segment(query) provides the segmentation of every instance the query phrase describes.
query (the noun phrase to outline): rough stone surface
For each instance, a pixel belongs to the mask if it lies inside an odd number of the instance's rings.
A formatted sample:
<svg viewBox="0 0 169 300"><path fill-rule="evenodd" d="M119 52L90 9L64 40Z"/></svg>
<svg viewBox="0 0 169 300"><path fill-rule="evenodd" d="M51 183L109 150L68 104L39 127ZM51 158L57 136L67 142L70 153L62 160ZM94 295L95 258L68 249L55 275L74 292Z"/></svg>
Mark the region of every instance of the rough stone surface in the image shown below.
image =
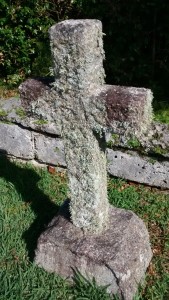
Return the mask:
<svg viewBox="0 0 169 300"><path fill-rule="evenodd" d="M98 87L93 91L91 96L85 101L84 105L86 116L91 128L96 132L102 129L106 132L110 130L117 133L125 135L136 135L139 137L143 135L150 126L152 122L152 100L153 98L151 90L143 88L129 87L110 85L103 85ZM104 114L105 118L102 118Z"/></svg>
<svg viewBox="0 0 169 300"><path fill-rule="evenodd" d="M20 158L31 159L35 158L34 157L34 151L32 139L32 133L26 130L24 130L16 125L2 124L1 122L0 127L0 147L1 151L4 150L10 155Z"/></svg>
<svg viewBox="0 0 169 300"><path fill-rule="evenodd" d="M151 156L149 157L154 156L154 159L164 159L168 157L169 157L169 125L156 122L152 122L147 131L139 137L131 132L126 133L128 132L123 133L123 131L119 128L121 127L116 127L116 129L111 129L107 130L106 137L106 142L108 147L111 148L123 148L125 152L126 151L131 150L129 149L136 151L141 154L144 155Z"/></svg>
<svg viewBox="0 0 169 300"><path fill-rule="evenodd" d="M129 180L146 184L153 186L157 186L165 188L169 188L169 161L158 162L152 158L144 157L139 156L136 152L131 152L127 153L117 150L107 149L108 171L111 175Z"/></svg>
<svg viewBox="0 0 169 300"><path fill-rule="evenodd" d="M104 83L103 55L102 32L102 25L100 21L96 20L66 20L51 27L50 34L51 48L54 62L55 84L55 88L62 98L61 117L61 123L65 149L65 155L67 164L71 199L70 209L71 213L71 218L75 226L82 228L86 231L96 232L100 232L107 226L108 216L107 183L106 167L105 144L103 139L98 135L93 133L88 122L85 110L86 104L91 94L91 90ZM103 110L101 118L105 120L105 111Z"/></svg>
<svg viewBox="0 0 169 300"><path fill-rule="evenodd" d="M38 134L36 134L34 135L35 139L35 158L40 162L46 162L44 163L60 166L66 166L63 141L60 139L53 138Z"/></svg>
<svg viewBox="0 0 169 300"><path fill-rule="evenodd" d="M20 98L14 98L4 99L0 100L0 120L7 123L10 122L20 125L28 129L32 129L39 132L46 133L59 136L61 135L60 121L57 116L57 110L55 113L50 105L50 101L48 102L44 99L48 96L51 100L53 94L51 92L49 93L46 92L46 94L36 99L36 101L29 102L27 109L22 105Z"/></svg>
<svg viewBox="0 0 169 300"><path fill-rule="evenodd" d="M30 102L37 100L38 97L44 94L44 92L50 89L50 86L51 80L47 80L46 78L33 79L31 78L29 79L28 79L21 84L20 83L19 89L22 106L27 110L30 106Z"/></svg>
<svg viewBox="0 0 169 300"><path fill-rule="evenodd" d="M143 277L152 255L149 243L149 239L146 227L142 221L133 212L115 208L109 209L110 217L109 228L100 235L85 235L83 230L73 225L69 220L68 203L65 203L58 216L55 217L49 225L47 229L39 238L35 262L40 266L50 272L55 272L66 278L72 278L73 274L73 269L77 269L86 277L90 279L94 277L99 285L110 285L107 290L113 294L118 293L121 299L127 300L131 300L137 289L137 285Z"/></svg>
<svg viewBox="0 0 169 300"><path fill-rule="evenodd" d="M38 78L40 79L35 79L31 80L31 79L27 80L19 87L20 91L20 95L22 106L26 112L26 115L33 119L34 127L36 130L35 124L39 126L38 128L43 131L47 131L49 133L60 135L61 131L61 127L60 120L61 115L60 111L62 104L62 99L57 91L53 87L54 84L48 80ZM26 95L26 101L24 95ZM33 126L32 123L31 121L31 126ZM30 89L30 94L29 92Z"/></svg>
<svg viewBox="0 0 169 300"><path fill-rule="evenodd" d="M141 135L148 128L152 121L152 100L153 98L151 90L143 88L127 87L121 86L105 85L103 93L99 97L104 99L106 105L107 119L106 117L107 126L112 127L114 131L116 128L120 128L122 132L128 132L133 133Z"/></svg>

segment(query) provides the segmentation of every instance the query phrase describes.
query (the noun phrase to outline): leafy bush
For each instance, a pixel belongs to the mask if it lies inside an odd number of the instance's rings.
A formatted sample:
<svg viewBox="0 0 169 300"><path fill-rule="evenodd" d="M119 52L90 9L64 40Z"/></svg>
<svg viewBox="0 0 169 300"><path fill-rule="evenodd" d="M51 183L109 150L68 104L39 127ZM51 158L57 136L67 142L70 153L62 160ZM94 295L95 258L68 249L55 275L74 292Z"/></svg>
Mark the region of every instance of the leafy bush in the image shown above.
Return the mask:
<svg viewBox="0 0 169 300"><path fill-rule="evenodd" d="M51 63L49 46L48 35L48 29L53 23L66 17L66 13L70 8L71 1L39 0L36 1L32 0L27 1L17 0L12 1L8 0L0 0L0 38L1 42L0 47L0 56L1 78L5 78L8 84L16 84L26 76L31 74L34 75L47 75Z"/></svg>
<svg viewBox="0 0 169 300"><path fill-rule="evenodd" d="M47 39L47 32L49 27L53 22L47 12L49 5L46 0L40 0L36 1L32 0L26 1L16 0L12 1L8 0L1 0L0 5L0 41L1 39L0 52L1 76L5 77L10 83L18 83L22 78L31 73L33 63L35 59L38 55L38 44L40 40L43 44Z"/></svg>

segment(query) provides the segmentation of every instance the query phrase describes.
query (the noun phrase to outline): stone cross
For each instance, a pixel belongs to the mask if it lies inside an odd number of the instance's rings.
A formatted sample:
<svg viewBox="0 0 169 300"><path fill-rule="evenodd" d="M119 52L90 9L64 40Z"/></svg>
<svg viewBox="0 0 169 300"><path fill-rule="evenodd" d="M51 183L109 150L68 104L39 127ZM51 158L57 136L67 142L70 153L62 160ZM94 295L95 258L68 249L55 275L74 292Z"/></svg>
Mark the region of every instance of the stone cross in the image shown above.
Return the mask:
<svg viewBox="0 0 169 300"><path fill-rule="evenodd" d="M102 25L100 21L96 20L66 20L51 27L50 34L51 47L54 63L55 83L55 87L59 96L62 100L61 111L61 121L62 133L64 141L66 161L67 165L71 198L70 205L71 218L74 225L81 228L86 232L99 233L106 229L108 225L109 204L107 198L107 179L104 131L107 125L116 126L117 121L123 125L125 131L130 130L141 131L140 124L142 128L146 127L149 122L148 114L150 115L151 92L145 89L127 88L104 85L104 76L103 61L104 55L102 39ZM113 119L112 125L109 121ZM114 96L114 102L111 101Z"/></svg>
<svg viewBox="0 0 169 300"><path fill-rule="evenodd" d="M69 179L70 193L70 212L72 223L67 216L68 206L63 205L57 216L53 218L45 232L39 237L35 257L35 263L51 272L55 272L66 278L72 279L74 270L78 269L84 276L90 279L94 277L98 285L108 286L108 291L113 294L118 293L121 299L132 300L137 289L137 285L143 277L152 255L150 247L148 233L144 224L133 212L109 206L107 198L107 174L106 170L105 141L104 136L107 126L117 129L119 127L126 132L130 132L137 135L146 129L150 121L151 111L151 92L145 89L129 88L105 85L104 82L102 33L101 22L96 20L67 20L51 27L50 32L51 47L54 61L55 83L55 104L57 118L61 120L61 130L64 141L66 161Z"/></svg>

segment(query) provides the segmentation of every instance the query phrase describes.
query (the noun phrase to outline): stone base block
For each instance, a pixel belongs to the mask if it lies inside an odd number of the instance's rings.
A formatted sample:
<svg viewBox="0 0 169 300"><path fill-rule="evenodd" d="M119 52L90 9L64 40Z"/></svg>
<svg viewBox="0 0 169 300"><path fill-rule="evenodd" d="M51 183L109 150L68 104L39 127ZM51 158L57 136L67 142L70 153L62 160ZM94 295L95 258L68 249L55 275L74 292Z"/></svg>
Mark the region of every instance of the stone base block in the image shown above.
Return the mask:
<svg viewBox="0 0 169 300"><path fill-rule="evenodd" d="M35 258L35 263L50 272L55 272L65 278L72 279L73 275L73 269L78 269L88 280L94 277L98 285L109 285L108 290L111 294L118 294L121 299L131 300L136 292L139 284L143 278L152 256L149 240L149 236L146 228L142 220L137 217L133 212L111 207L109 214L110 219L109 229L104 232L100 235L95 235L84 234L83 230L74 226L71 222L69 216L68 202L64 204L57 217L52 220L45 232L39 237Z"/></svg>

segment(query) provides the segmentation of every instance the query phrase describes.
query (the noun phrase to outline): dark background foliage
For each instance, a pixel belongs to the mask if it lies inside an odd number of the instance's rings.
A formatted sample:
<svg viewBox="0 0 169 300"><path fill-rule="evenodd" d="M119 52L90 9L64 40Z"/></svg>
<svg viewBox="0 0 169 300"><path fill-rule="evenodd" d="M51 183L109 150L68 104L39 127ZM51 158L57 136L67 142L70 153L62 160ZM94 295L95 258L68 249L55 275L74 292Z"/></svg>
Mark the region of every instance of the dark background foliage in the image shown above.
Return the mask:
<svg viewBox="0 0 169 300"><path fill-rule="evenodd" d="M103 24L104 40L104 46L106 55L105 68L107 76L106 83L125 85L141 86L152 88L155 95L156 104L162 103L166 105L169 98L169 91L168 87L169 73L169 0L162 0L73 0L75 1L67 0L16 0L12 1L8 0L1 0L0 5L0 55L1 79L5 78L7 82L17 82L27 76L48 75L51 62L48 35L48 28L54 23L69 18L96 18L101 20Z"/></svg>
<svg viewBox="0 0 169 300"><path fill-rule="evenodd" d="M169 0L127 0L83 0L81 1L76 1L80 17L97 18L101 20L103 24L103 30L106 35L104 39L104 45L106 56L105 66L107 77L107 83L124 85L141 86L152 88L156 99L166 104L169 97L169 88L168 90L169 75Z"/></svg>

